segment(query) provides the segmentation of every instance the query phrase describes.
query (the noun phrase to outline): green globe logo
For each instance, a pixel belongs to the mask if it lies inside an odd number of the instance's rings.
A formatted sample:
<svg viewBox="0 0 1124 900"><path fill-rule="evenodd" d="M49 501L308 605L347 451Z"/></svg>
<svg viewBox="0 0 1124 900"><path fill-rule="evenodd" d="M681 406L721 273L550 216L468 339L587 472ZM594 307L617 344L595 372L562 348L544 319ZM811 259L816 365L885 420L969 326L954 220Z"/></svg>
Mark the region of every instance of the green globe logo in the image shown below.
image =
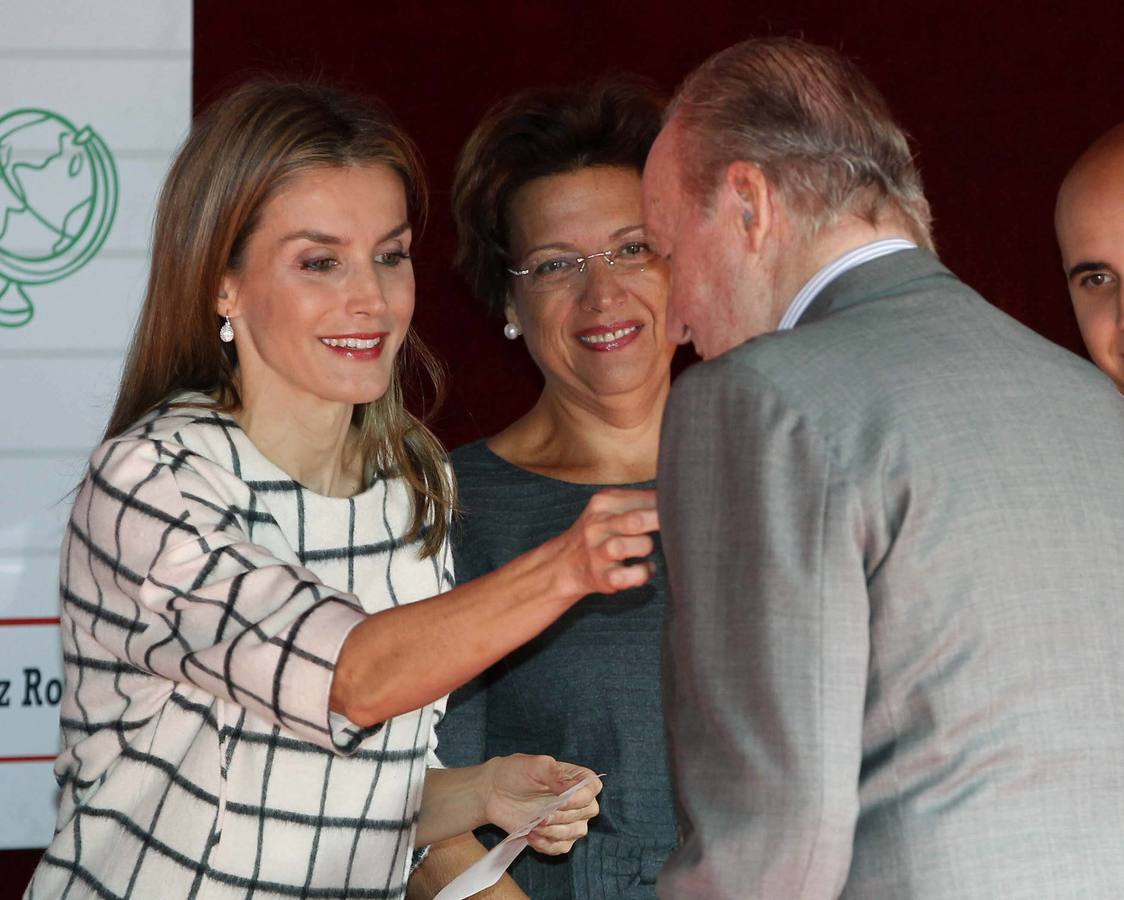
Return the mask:
<svg viewBox="0 0 1124 900"><path fill-rule="evenodd" d="M118 201L118 181L113 159L103 140L89 127L79 129L60 115L39 109L21 109L0 116L0 327L18 328L31 321L35 308L24 287L46 284L65 278L84 266L101 248L113 223Z"/></svg>

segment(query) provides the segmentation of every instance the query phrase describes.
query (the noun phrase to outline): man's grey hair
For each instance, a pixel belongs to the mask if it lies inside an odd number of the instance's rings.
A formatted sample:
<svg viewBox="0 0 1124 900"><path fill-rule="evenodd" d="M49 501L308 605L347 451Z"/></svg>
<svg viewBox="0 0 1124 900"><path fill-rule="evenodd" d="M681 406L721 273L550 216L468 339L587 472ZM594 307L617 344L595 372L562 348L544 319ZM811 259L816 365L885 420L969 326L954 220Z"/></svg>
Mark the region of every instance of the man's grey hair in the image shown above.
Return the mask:
<svg viewBox="0 0 1124 900"><path fill-rule="evenodd" d="M931 214L905 132L893 121L884 98L851 61L832 50L787 37L743 41L711 57L684 81L666 114L681 126L678 155L685 186L695 199L709 206L727 166L738 159L755 163L778 189L787 209L807 236L851 214L875 224L896 217L920 246L932 249Z"/></svg>

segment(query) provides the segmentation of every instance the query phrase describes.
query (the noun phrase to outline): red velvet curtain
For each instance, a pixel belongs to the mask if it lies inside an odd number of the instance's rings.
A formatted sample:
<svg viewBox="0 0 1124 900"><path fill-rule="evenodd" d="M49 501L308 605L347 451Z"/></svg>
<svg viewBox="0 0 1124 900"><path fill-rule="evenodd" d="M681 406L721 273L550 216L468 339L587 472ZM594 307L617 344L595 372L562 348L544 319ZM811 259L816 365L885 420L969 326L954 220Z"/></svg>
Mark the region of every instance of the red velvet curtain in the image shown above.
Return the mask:
<svg viewBox="0 0 1124 900"><path fill-rule="evenodd" d="M616 71L638 72L669 92L688 71L710 54L749 35L796 35L837 47L856 59L884 92L899 119L912 135L935 216L938 247L946 264L993 302L1034 329L1073 350L1081 350L1051 229L1055 186L1082 147L1124 116L1124 59L1114 47L1124 21L1117 2L1039 4L964 2L845 3L832 0L678 3L421 2L407 5L274 2L256 15L235 20L217 0L196 2L195 102L200 107L255 70L318 77L379 95L389 104L424 152L432 194L432 215L417 249L417 331L450 367L449 398L434 425L450 447L497 430L530 406L541 384L520 343L502 340L501 323L486 318L450 265L454 237L448 208L452 166L460 146L485 109L500 97L526 85L569 82Z"/></svg>

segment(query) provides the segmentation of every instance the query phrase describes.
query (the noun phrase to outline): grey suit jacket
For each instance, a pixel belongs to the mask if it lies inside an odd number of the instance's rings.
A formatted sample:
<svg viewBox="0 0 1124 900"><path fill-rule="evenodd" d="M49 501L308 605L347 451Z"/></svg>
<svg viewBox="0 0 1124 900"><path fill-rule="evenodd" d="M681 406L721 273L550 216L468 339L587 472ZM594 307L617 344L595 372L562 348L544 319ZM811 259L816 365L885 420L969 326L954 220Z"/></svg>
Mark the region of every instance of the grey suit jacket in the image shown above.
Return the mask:
<svg viewBox="0 0 1124 900"><path fill-rule="evenodd" d="M660 876L660 898L861 898L865 900L1033 900L1124 897L1124 402L1094 367L1044 340L981 299L927 253L906 250L862 265L828 285L793 331L763 336L686 372L673 388L661 441L659 507L672 596L667 627L665 696L685 841Z"/></svg>

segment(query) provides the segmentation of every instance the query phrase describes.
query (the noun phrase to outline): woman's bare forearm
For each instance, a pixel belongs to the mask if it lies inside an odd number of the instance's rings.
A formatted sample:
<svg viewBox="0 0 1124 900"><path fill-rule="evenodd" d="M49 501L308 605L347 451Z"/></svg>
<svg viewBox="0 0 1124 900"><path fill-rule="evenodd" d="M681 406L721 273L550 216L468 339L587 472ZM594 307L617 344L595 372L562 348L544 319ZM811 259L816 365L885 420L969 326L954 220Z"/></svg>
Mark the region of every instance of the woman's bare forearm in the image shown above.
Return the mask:
<svg viewBox="0 0 1124 900"><path fill-rule="evenodd" d="M642 584L649 575L644 564L623 566L623 559L646 556L651 550L651 538L645 533L656 529L653 492L616 492L592 516L587 511L573 528L494 571L436 597L376 613L353 629L341 648L331 689L330 707L361 727L373 725L431 702L453 690L543 630L583 596L596 591L610 592Z"/></svg>
<svg viewBox="0 0 1124 900"><path fill-rule="evenodd" d="M408 885L407 900L430 900L452 880L484 856L487 851L470 832L432 845L423 862L411 876ZM495 885L473 896L482 900L528 900L527 896L519 887L509 874L505 873Z"/></svg>
<svg viewBox="0 0 1124 900"><path fill-rule="evenodd" d="M485 806L490 787L486 770L490 763L486 762L482 765L459 768L431 768L427 770L415 841L419 846L449 839L461 834L470 832L486 823Z"/></svg>
<svg viewBox="0 0 1124 900"><path fill-rule="evenodd" d="M331 708L358 724L367 727L424 705L448 693L543 630L578 599L552 579L548 563L549 548L542 547L514 561L510 565L436 597L377 613L355 627L346 639L338 660L331 693Z"/></svg>

